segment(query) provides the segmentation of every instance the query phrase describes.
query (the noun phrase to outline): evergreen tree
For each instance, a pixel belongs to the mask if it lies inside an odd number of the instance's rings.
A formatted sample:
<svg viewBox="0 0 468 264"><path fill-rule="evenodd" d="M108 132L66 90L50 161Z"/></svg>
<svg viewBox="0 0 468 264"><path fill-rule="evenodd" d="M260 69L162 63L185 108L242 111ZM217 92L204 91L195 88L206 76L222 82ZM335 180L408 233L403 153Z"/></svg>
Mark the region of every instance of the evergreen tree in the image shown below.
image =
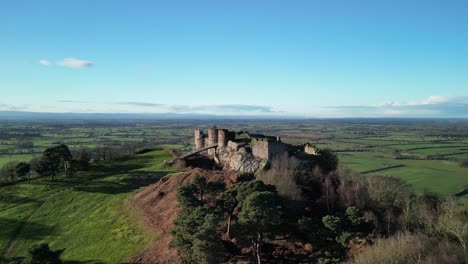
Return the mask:
<svg viewBox="0 0 468 264"><path fill-rule="evenodd" d="M261 264L261 248L265 235L274 231L281 223L282 206L280 197L276 193L267 191L255 192L249 195L242 204L242 209L239 215L239 223L241 223L249 233L252 240L253 251L257 259L257 263Z"/></svg>
<svg viewBox="0 0 468 264"><path fill-rule="evenodd" d="M243 202L250 194L251 194L255 192L261 192L266 191L271 192L276 194L277 193L276 188L274 185L265 184L263 181L255 180L254 181L250 181L241 185L237 188L237 193L236 197L237 201L239 201L241 207Z"/></svg>
<svg viewBox="0 0 468 264"><path fill-rule="evenodd" d="M233 212L238 205L238 200L236 199L237 193L237 189L231 189L224 192L221 200L222 204L223 211L227 214L227 228L226 233L229 238L230 232L231 220Z"/></svg>
<svg viewBox="0 0 468 264"><path fill-rule="evenodd" d="M209 214L205 216L203 225L200 226L198 230L193 237L193 245L192 249L193 253L193 259L196 263L201 264L216 264L224 262L225 249L219 236L216 231L217 220L214 214Z"/></svg>

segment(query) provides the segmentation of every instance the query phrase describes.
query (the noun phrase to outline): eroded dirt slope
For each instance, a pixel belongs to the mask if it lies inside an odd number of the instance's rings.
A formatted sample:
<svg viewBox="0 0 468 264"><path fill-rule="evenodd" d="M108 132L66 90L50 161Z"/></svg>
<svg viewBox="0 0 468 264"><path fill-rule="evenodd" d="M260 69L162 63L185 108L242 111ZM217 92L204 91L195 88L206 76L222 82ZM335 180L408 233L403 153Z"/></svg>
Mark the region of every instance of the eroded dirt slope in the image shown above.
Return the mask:
<svg viewBox="0 0 468 264"><path fill-rule="evenodd" d="M148 247L132 259L132 263L175 263L181 263L181 259L179 258L175 249L169 247L169 244L172 239L171 231L173 227L173 222L179 211L179 205L177 201L176 194L177 188L183 184L189 183L195 175L202 175L209 181L216 181L225 182L228 187L233 184L229 173L221 171L208 171L195 168L181 173L169 175L163 178L158 182L147 187L133 195L131 199L131 203L137 210L147 227L155 232L159 235L159 240Z"/></svg>

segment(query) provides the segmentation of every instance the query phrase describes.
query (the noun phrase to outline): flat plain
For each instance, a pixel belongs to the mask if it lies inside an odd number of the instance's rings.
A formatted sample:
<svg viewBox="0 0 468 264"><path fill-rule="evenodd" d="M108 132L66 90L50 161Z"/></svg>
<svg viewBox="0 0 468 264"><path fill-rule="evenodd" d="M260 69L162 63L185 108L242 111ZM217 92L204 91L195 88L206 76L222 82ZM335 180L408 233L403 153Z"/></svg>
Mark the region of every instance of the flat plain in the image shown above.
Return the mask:
<svg viewBox="0 0 468 264"><path fill-rule="evenodd" d="M192 149L193 129L198 127L205 129L214 125L225 128L279 136L286 142L296 144L312 143L319 148L329 148L336 152L342 164L365 177L377 177L384 174L400 177L418 192L433 192L441 196L456 195L463 202L468 202L467 188L468 184L468 120L434 120L341 119L335 120L195 120L113 121L56 121L0 122L0 166L10 161L26 161L41 154L45 148L63 143L68 145L73 152L81 148L94 149L109 146L123 146L133 144L155 150L140 154L92 164L89 170L79 172L72 178L59 177L54 182L47 178L35 178L31 184L24 182L0 186L0 262L15 263L25 257L28 249L42 241L48 242L54 249L64 248L63 258L66 263L115 263L124 261L158 238L156 233L146 232L128 204L128 199L133 192L158 180L165 175L175 172L173 168L164 166L164 162L172 158L166 148L176 149L180 152L188 152Z"/></svg>
<svg viewBox="0 0 468 264"><path fill-rule="evenodd" d="M337 153L342 163L354 171L366 175L391 175L403 178L419 192L434 192L442 195L455 194L463 191L468 185L468 120L424 119L331 119L287 120L140 120L112 121L70 121L4 122L0 123L0 166L11 160L27 160L39 155L47 147L61 143L67 144L72 150L83 148L91 149L106 146L117 146L138 142L143 145L176 148L186 152L192 148L192 129L198 127L205 128L214 125L220 127L281 136L285 142L297 144L311 143L320 148L329 148Z"/></svg>

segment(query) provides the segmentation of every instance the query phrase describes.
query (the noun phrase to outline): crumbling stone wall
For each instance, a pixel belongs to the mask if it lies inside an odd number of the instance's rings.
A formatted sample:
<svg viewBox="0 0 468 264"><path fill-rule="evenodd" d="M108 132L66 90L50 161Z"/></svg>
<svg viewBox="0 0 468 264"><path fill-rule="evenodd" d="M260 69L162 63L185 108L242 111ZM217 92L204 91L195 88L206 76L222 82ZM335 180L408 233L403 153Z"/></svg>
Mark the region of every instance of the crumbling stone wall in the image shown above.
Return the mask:
<svg viewBox="0 0 468 264"><path fill-rule="evenodd" d="M252 153L255 156L265 160L270 160L273 156L281 154L286 152L287 150L286 146L284 143L276 141L272 141L267 139L252 139L251 143Z"/></svg>
<svg viewBox="0 0 468 264"><path fill-rule="evenodd" d="M268 160L269 156L268 149L268 141L266 140L258 139L260 140L254 139L252 139L251 144L252 154L255 156L265 160Z"/></svg>

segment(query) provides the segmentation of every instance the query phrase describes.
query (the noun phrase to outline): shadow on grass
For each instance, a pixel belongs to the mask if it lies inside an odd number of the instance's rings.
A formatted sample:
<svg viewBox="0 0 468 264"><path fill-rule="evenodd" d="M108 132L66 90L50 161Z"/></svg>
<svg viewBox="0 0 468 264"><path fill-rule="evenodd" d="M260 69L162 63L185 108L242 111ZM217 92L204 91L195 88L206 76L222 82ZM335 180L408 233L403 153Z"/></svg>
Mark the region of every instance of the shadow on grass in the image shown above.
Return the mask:
<svg viewBox="0 0 468 264"><path fill-rule="evenodd" d="M28 197L23 197L15 195L8 193L0 193L0 201L3 202L13 204L35 203L39 203L40 201L36 199Z"/></svg>
<svg viewBox="0 0 468 264"><path fill-rule="evenodd" d="M468 188L455 194L455 197L461 197L467 195L468 195Z"/></svg>
<svg viewBox="0 0 468 264"><path fill-rule="evenodd" d="M34 183L35 184L48 186L49 188L62 189L73 188L74 190L81 191L98 193L113 194L126 193L134 190L154 183L166 175L174 171L155 171L149 172L140 170L155 163L154 157L148 156L133 156L111 161L103 161L96 164L92 164L87 171L80 171L70 178L58 177L53 181L44 178Z"/></svg>
<svg viewBox="0 0 468 264"><path fill-rule="evenodd" d="M109 194L115 194L131 192L137 189L151 184L156 182L164 176L171 172L161 171L163 172L129 172L124 176L120 179L113 181L98 180L92 181L86 184L75 187L75 190L89 192L93 192Z"/></svg>
<svg viewBox="0 0 468 264"><path fill-rule="evenodd" d="M5 218L0 218L0 227L5 228L12 227L17 229L13 235L9 232L4 232L0 233L0 240L10 240L14 239L21 231L21 239L40 240L44 237L50 235L56 234L56 228L45 225L32 222L28 222L24 220L13 219ZM27 227L27 232L23 232L26 230L22 227Z"/></svg>
<svg viewBox="0 0 468 264"><path fill-rule="evenodd" d="M63 261L63 264L103 264L106 263L101 261L95 260L79 261L70 260L68 261Z"/></svg>
<svg viewBox="0 0 468 264"><path fill-rule="evenodd" d="M9 258L5 257L0 257L0 264L22 264L27 263L27 258L23 257L13 257ZM69 260L67 261L63 261L63 264L104 264L105 262L100 261L96 260L80 261Z"/></svg>
<svg viewBox="0 0 468 264"><path fill-rule="evenodd" d="M5 257L1 257L0 255L0 264L24 264L26 260L26 258L22 257L10 257L12 258Z"/></svg>

